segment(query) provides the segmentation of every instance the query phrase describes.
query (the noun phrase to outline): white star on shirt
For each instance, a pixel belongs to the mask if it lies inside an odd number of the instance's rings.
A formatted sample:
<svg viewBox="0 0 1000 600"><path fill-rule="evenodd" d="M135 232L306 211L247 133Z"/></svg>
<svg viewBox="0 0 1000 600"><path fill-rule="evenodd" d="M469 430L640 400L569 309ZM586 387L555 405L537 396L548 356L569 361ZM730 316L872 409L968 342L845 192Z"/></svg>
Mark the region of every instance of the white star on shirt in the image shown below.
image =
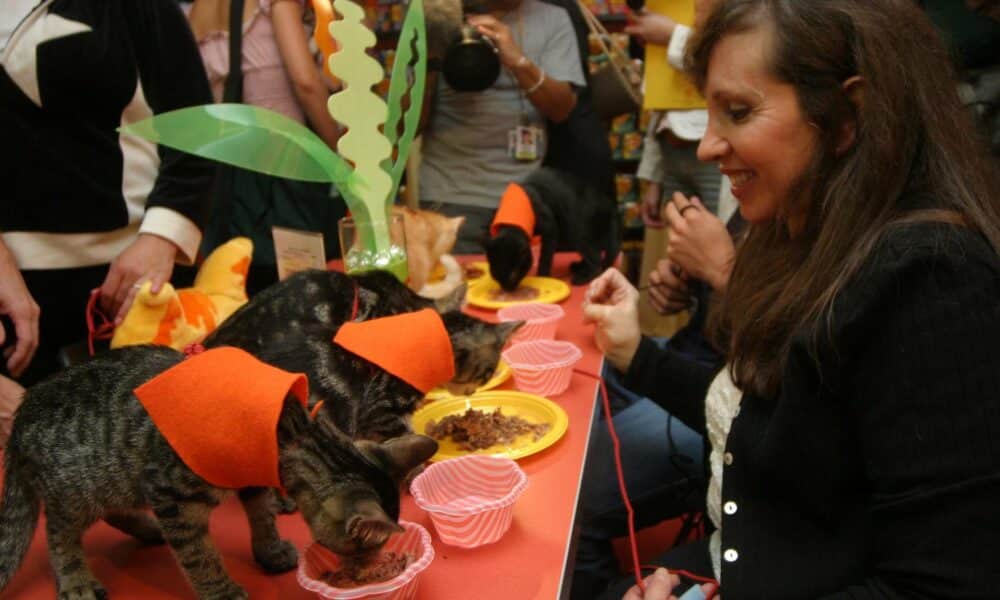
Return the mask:
<svg viewBox="0 0 1000 600"><path fill-rule="evenodd" d="M40 7L26 19L19 30L15 32L7 46L0 61L6 72L18 86L37 106L41 107L41 103L38 79L36 55L38 46L47 41L92 31L91 27L84 23L67 19L59 15L48 13L44 7Z"/></svg>

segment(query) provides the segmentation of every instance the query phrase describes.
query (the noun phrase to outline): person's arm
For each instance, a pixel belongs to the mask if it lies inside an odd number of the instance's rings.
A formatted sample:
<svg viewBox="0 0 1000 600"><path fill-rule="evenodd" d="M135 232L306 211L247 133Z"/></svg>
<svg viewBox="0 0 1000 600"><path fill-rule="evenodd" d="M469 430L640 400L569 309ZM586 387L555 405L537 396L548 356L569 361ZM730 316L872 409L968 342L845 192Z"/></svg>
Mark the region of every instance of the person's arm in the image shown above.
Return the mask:
<svg viewBox="0 0 1000 600"><path fill-rule="evenodd" d="M14 414L22 401L25 390L16 382L6 377L0 375L0 451L4 448L10 435Z"/></svg>
<svg viewBox="0 0 1000 600"><path fill-rule="evenodd" d="M492 40L498 51L498 56L502 65L516 80L526 96L543 116L556 123L561 122L568 118L576 103L576 95L570 83L550 75L540 66L528 59L517 45L508 26L491 15L474 15L468 17L468 22L477 28L480 33ZM572 58L575 62L579 62L575 42L570 38ZM572 38L575 34L567 15L566 20L566 33Z"/></svg>
<svg viewBox="0 0 1000 600"><path fill-rule="evenodd" d="M866 315L845 327L837 349L851 349L854 356L839 355L848 380L844 387L867 477L865 506L871 518L866 576L827 597L831 599L990 597L1000 588L1000 573L995 552L1000 524L1000 451L995 442L1000 436L1000 312L1000 284L996 254L981 240L961 244L954 239L960 234L971 239L975 234L965 232L941 239L937 245L951 256L925 250L929 244L911 236L887 255L884 264L892 265L880 274L864 275L865 287L851 299L843 313Z"/></svg>
<svg viewBox="0 0 1000 600"><path fill-rule="evenodd" d="M28 290L13 256L0 237L0 313L8 316L13 323L17 340L15 345L9 347L5 350L3 358L6 362L7 371L16 378L23 372L30 362L39 343L39 307ZM4 345L6 337L3 327L0 327L0 346Z"/></svg>
<svg viewBox="0 0 1000 600"><path fill-rule="evenodd" d="M144 217L136 240L113 261L100 291L101 306L119 322L130 307L140 281L151 280L154 293L171 277L175 260L191 264L196 258L201 239L200 224L206 219L210 201L209 192L215 169L211 161L158 145L160 164L153 188L146 197ZM212 96L198 49L186 18L174 0L148 0L143 2L124 4L129 33L144 98L154 114L191 106L212 104Z"/></svg>
<svg viewBox="0 0 1000 600"><path fill-rule="evenodd" d="M327 145L330 149L336 151L338 141L342 133L341 129L331 116L327 108L330 91L325 84L309 50L308 43L302 24L302 5L296 0L280 0L273 3L271 10L271 18L278 47L295 95L307 118L312 129Z"/></svg>
<svg viewBox="0 0 1000 600"><path fill-rule="evenodd" d="M702 365L669 350L662 350L649 338L642 336L639 327L637 306L639 294L620 271L612 267L593 281L588 288L583 307L585 322L595 324L595 343L612 366L625 374L625 384L629 389L654 401L682 420L690 427L700 432L705 432L704 399L716 369Z"/></svg>

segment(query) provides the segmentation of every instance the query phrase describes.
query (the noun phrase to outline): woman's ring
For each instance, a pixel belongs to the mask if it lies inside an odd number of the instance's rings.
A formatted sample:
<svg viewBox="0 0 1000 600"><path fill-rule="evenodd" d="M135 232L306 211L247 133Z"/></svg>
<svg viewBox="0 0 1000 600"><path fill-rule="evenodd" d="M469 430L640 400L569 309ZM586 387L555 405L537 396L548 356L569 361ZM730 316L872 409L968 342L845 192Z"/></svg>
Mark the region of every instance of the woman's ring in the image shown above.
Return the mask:
<svg viewBox="0 0 1000 600"><path fill-rule="evenodd" d="M678 211L680 215L684 214L686 210L690 209L694 209L697 210L697 206L694 204L689 204L680 208L679 211Z"/></svg>

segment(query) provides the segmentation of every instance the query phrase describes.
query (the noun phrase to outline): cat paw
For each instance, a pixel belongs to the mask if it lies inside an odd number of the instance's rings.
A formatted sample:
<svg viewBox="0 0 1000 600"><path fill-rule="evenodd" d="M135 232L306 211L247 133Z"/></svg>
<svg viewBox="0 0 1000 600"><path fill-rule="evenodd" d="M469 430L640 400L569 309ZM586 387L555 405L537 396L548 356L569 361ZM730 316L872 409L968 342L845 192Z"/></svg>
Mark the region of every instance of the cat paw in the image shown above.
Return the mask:
<svg viewBox="0 0 1000 600"><path fill-rule="evenodd" d="M278 514L294 514L298 510L295 501L290 497L282 495L279 493L275 493L275 508Z"/></svg>
<svg viewBox="0 0 1000 600"><path fill-rule="evenodd" d="M570 264L571 280L572 285L582 285L588 283L600 274L600 268L588 264L581 261Z"/></svg>
<svg viewBox="0 0 1000 600"><path fill-rule="evenodd" d="M199 594L200 600L249 600L249 594L242 588L236 584L230 581L222 589L208 593Z"/></svg>
<svg viewBox="0 0 1000 600"><path fill-rule="evenodd" d="M272 573L281 573L296 569L298 562L298 554L294 545L287 541L281 540L261 548L254 548L253 552L256 562L266 571Z"/></svg>

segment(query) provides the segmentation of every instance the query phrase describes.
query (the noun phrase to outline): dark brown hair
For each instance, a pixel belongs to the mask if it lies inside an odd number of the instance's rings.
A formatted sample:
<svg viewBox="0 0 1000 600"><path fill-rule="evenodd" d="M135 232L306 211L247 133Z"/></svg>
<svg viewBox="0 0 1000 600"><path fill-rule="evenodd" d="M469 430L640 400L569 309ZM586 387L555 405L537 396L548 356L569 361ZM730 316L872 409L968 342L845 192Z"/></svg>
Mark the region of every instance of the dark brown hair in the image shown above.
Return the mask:
<svg viewBox="0 0 1000 600"><path fill-rule="evenodd" d="M703 90L713 48L724 36L762 26L772 33L770 71L778 80L794 85L804 117L820 130L816 154L774 223L751 225L739 248L727 292L713 314L710 327L728 353L734 381L747 392L773 395L778 389L794 335L807 334L815 358L818 338L829 325L831 306L840 291L859 270L888 228L910 220L915 209L935 209L956 214L1000 252L1000 208L996 199L996 173L969 114L961 105L948 52L925 15L908 0L722 0L689 47L688 66L695 83ZM839 156L835 149L845 122L855 121L857 130L854 146ZM863 79L862 101L856 106L844 91L843 82L856 74ZM804 229L791 234L783 217L790 214L806 215Z"/></svg>

